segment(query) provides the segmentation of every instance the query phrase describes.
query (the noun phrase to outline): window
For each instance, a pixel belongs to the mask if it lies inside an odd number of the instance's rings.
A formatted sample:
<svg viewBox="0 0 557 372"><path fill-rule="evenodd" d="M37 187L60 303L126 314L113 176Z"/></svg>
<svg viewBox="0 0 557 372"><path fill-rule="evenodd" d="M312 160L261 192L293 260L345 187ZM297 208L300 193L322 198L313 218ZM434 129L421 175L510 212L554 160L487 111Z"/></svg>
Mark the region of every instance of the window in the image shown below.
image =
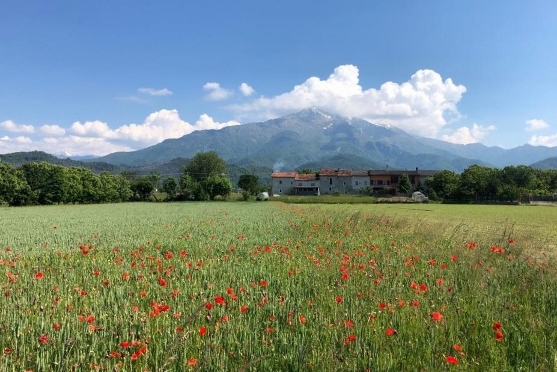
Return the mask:
<svg viewBox="0 0 557 372"><path fill-rule="evenodd" d="M279 193L282 193L282 189L279 189Z"/></svg>
<svg viewBox="0 0 557 372"><path fill-rule="evenodd" d="M332 187L329 186L328 190L331 191L332 191Z"/></svg>
<svg viewBox="0 0 557 372"><path fill-rule="evenodd" d="M367 181L364 181L364 185L367 186Z"/></svg>
<svg viewBox="0 0 557 372"><path fill-rule="evenodd" d="M329 184L332 185L333 181L333 180L331 177L329 180Z"/></svg>
<svg viewBox="0 0 557 372"><path fill-rule="evenodd" d="M344 187L346 184L345 180L343 183Z"/></svg>
<svg viewBox="0 0 557 372"><path fill-rule="evenodd" d="M355 181L355 185L358 186L359 185L359 181Z"/></svg>
<svg viewBox="0 0 557 372"><path fill-rule="evenodd" d="M376 183L377 181L377 185L383 185L383 180L377 180Z"/></svg>
<svg viewBox="0 0 557 372"><path fill-rule="evenodd" d="M282 180L279 180L279 184L282 184Z"/></svg>
<svg viewBox="0 0 557 372"><path fill-rule="evenodd" d="M291 181L291 185L293 185L293 181Z"/></svg>
<svg viewBox="0 0 557 372"><path fill-rule="evenodd" d="M386 182L386 185L390 185L390 181L388 179Z"/></svg>

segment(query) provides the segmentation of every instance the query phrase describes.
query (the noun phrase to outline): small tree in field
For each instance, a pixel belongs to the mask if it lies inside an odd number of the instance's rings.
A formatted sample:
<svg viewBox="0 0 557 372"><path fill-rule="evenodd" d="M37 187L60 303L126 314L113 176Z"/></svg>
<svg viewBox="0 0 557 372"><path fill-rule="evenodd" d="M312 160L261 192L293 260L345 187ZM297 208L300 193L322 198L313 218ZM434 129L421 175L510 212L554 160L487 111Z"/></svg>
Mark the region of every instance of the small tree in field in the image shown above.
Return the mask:
<svg viewBox="0 0 557 372"><path fill-rule="evenodd" d="M411 190L411 183L408 174L404 174L400 177L399 182L397 188L398 192L404 194L409 194Z"/></svg>

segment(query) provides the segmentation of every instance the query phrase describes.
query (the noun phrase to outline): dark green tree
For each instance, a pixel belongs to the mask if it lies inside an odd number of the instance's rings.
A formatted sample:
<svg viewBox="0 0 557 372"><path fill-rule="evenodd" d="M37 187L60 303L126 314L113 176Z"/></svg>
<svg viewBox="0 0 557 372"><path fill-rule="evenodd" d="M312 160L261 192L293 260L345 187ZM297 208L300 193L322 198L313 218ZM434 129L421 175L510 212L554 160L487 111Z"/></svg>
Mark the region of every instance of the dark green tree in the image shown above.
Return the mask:
<svg viewBox="0 0 557 372"><path fill-rule="evenodd" d="M131 183L131 189L139 200L146 201L149 197L154 189L151 179L147 176L142 176L137 179Z"/></svg>
<svg viewBox="0 0 557 372"><path fill-rule="evenodd" d="M402 194L409 194L411 190L412 187L408 174L402 174L399 179L399 181L397 187L397 191Z"/></svg>
<svg viewBox="0 0 557 372"><path fill-rule="evenodd" d="M225 162L214 150L209 152L201 152L196 154L185 167L185 173L190 175L196 182L204 183L210 176L217 175L224 175L227 171L227 167Z"/></svg>
<svg viewBox="0 0 557 372"><path fill-rule="evenodd" d="M239 178L238 183L238 187L243 190L243 191L248 193L248 195L255 195L260 191L261 187L260 182L259 184L259 179L260 178L255 175L251 174L242 174Z"/></svg>
<svg viewBox="0 0 557 372"><path fill-rule="evenodd" d="M176 181L173 177L168 177L163 181L163 185L162 189L167 195L167 200L174 200L176 196L178 185Z"/></svg>
<svg viewBox="0 0 557 372"><path fill-rule="evenodd" d="M218 196L219 196L225 199L229 196L232 190L232 186L229 180L225 177L217 175L211 175L204 183L204 188L206 193L210 200L214 200Z"/></svg>
<svg viewBox="0 0 557 372"><path fill-rule="evenodd" d="M425 182L425 186L430 190L434 190L437 196L442 199L449 199L454 198L457 189L459 184L459 175L449 170L443 170L436 173L432 176L427 178Z"/></svg>

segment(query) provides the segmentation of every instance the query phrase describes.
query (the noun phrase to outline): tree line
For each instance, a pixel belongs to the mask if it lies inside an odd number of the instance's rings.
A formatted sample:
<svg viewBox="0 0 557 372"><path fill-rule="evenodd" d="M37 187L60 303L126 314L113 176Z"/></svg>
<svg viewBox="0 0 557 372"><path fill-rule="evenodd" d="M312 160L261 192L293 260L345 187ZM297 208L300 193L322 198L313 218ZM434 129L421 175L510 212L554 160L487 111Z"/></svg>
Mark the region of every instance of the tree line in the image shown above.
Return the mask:
<svg viewBox="0 0 557 372"><path fill-rule="evenodd" d="M217 198L225 199L232 193L232 184L227 175L227 164L214 152L207 152L198 154L189 161L178 180L170 176L163 180L156 171L148 175L136 176L133 172L125 171L118 175L106 171L96 174L90 170L82 167L67 167L44 162L32 162L15 167L0 161L0 204L4 203L12 206L35 205L113 203L132 201L144 201L152 198L157 199L157 190L166 193L166 201L183 200L213 200ZM250 196L260 190L258 178L252 175L241 175L238 183Z"/></svg>
<svg viewBox="0 0 557 372"><path fill-rule="evenodd" d="M425 186L431 200L441 200L447 202L473 202L496 201L524 201L533 196L549 198L555 198L557 194L557 169L542 170L523 165L515 166L508 166L501 169L477 165L472 165L459 174L448 170L441 171L425 180Z"/></svg>

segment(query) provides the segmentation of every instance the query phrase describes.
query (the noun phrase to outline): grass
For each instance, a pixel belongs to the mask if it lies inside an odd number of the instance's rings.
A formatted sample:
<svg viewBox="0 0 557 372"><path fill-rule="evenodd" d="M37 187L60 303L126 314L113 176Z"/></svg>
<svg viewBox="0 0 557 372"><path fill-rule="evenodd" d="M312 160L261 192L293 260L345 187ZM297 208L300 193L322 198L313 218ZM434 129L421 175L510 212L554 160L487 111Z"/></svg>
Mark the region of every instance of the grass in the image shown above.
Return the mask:
<svg viewBox="0 0 557 372"><path fill-rule="evenodd" d="M71 371L177 371L186 370L275 371L298 370L333 371L395 370L554 371L557 357L557 279L551 255L556 238L551 227L557 208L516 206L388 205L309 205L247 202L243 203L138 203L114 205L1 208L0 267L2 273L0 305L0 371Z"/></svg>

